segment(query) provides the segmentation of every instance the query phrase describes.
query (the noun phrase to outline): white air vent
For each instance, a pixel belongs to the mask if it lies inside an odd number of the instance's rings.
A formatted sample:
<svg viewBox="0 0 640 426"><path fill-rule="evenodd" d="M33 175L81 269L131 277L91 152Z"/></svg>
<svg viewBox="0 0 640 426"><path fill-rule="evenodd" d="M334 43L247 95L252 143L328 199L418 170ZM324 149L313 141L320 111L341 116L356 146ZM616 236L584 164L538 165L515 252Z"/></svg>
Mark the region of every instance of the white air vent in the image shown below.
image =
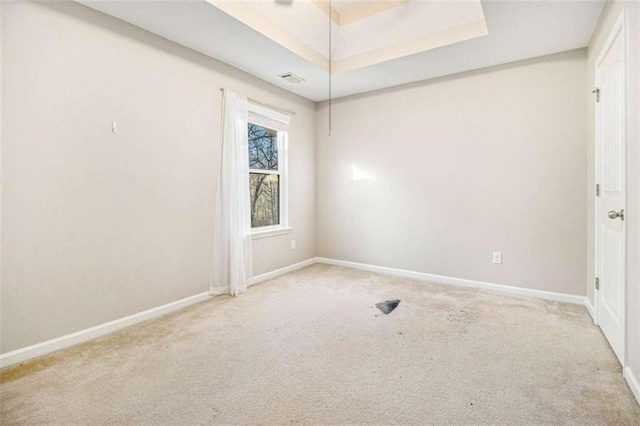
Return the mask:
<svg viewBox="0 0 640 426"><path fill-rule="evenodd" d="M305 81L306 80L290 72L289 72L278 76L288 82L294 84L299 84Z"/></svg>

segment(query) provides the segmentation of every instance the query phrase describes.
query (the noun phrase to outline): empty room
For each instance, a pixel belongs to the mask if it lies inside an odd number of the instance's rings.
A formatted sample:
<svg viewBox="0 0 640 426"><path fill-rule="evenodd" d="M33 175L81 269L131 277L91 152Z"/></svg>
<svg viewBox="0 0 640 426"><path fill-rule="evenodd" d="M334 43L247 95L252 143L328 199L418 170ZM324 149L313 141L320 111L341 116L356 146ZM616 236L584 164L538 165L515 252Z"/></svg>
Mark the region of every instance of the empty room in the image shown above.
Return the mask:
<svg viewBox="0 0 640 426"><path fill-rule="evenodd" d="M335 425L640 424L640 1L601 0L0 0L0 175L0 425Z"/></svg>

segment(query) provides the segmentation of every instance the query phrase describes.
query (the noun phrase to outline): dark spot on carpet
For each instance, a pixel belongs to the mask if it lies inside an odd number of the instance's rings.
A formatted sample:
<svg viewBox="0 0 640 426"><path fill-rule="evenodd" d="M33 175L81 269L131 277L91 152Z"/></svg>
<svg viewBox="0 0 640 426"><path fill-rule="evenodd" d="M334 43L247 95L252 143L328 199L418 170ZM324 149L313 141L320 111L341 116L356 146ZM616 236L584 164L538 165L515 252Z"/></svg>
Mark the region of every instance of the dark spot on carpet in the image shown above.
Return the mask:
<svg viewBox="0 0 640 426"><path fill-rule="evenodd" d="M400 300L395 299L393 300L387 300L383 302L377 303L375 306L382 312L386 315L390 313L394 310L396 309L400 302Z"/></svg>

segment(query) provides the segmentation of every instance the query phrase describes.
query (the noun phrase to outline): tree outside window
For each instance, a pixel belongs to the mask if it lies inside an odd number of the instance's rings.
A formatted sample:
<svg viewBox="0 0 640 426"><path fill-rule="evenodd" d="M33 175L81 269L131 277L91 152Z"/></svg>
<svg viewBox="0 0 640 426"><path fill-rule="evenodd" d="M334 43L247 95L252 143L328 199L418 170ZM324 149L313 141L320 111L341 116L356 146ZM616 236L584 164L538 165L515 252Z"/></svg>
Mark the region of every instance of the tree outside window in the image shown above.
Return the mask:
<svg viewBox="0 0 640 426"><path fill-rule="evenodd" d="M248 123L248 137L250 180L251 223L253 228L280 225L280 218L281 166L279 162L279 150L278 131L250 123Z"/></svg>

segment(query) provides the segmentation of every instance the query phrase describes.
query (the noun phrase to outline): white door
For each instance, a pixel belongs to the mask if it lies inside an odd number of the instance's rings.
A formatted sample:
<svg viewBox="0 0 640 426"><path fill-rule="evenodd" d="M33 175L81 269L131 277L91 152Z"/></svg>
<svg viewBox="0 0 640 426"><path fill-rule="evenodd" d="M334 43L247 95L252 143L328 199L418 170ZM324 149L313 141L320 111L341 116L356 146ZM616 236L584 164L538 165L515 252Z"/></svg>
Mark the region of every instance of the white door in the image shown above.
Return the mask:
<svg viewBox="0 0 640 426"><path fill-rule="evenodd" d="M625 327L625 225L624 219L625 197L626 119L625 84L625 44L624 15L621 15L602 50L596 63L597 102L596 107L596 182L599 186L596 208L596 264L599 290L596 291L597 321L621 363L624 363Z"/></svg>

